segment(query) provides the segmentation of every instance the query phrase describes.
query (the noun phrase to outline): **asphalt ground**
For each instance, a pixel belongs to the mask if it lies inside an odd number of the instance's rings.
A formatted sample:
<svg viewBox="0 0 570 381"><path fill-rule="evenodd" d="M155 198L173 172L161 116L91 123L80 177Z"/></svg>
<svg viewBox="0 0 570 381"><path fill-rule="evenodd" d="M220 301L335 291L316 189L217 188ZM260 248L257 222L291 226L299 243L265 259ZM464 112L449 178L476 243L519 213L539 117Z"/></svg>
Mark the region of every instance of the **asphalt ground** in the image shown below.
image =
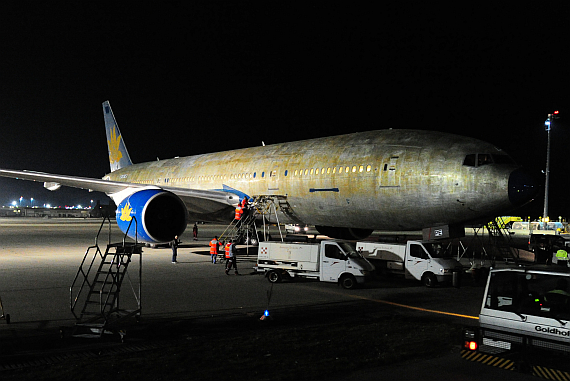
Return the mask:
<svg viewBox="0 0 570 381"><path fill-rule="evenodd" d="M171 264L170 248L145 248L142 255L141 321L128 320L100 340L75 339L67 337L75 322L70 310L70 287L87 248L94 244L100 221L68 220L2 219L0 223L0 292L5 314L10 314L11 324L0 320L0 372L2 379L58 378L63 379L93 379L120 374L127 379L259 379L322 378L358 380L389 376L393 379L408 379L420 375L425 379L445 378L477 380L487 377L510 378L512 373L459 359L460 330L463 325L475 325L483 294L483 285L465 277L460 288L447 287L425 288L418 282L396 278L378 279L356 290L345 290L334 284L312 281L285 282L273 285L253 271L255 252L241 247L238 264L240 275L225 275L223 264L211 264L207 243L213 236L222 233L224 226L199 225L199 241L193 241L190 230L181 237L177 264ZM131 267L133 286L123 287L121 303L125 309L137 305L131 291L138 288L138 268L135 262ZM266 308L270 313L270 320L259 321ZM111 241L121 240L114 225ZM126 334L122 344L117 333L119 329ZM98 241L102 245L107 241L106 236ZM67 336L60 340L60 329ZM518 380L526 375L516 374Z"/></svg>

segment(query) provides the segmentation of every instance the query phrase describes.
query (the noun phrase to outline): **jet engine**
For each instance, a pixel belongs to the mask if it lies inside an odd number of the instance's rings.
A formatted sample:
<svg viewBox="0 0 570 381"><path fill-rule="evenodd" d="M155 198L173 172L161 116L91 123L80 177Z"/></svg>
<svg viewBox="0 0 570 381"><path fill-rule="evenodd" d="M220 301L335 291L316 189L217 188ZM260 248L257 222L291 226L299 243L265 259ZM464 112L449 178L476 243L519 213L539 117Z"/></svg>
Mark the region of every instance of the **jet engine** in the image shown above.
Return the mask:
<svg viewBox="0 0 570 381"><path fill-rule="evenodd" d="M373 231L372 229L345 228L340 227L320 226L314 226L318 232L331 238L339 239L352 240L359 240L364 239L371 235Z"/></svg>
<svg viewBox="0 0 570 381"><path fill-rule="evenodd" d="M179 197L170 192L159 189L146 189L134 193L123 200L118 206L116 214L116 218L119 228L131 238L140 241L150 243L155 243L168 242L174 240L175 236L179 236L186 230L188 213L185 205Z"/></svg>

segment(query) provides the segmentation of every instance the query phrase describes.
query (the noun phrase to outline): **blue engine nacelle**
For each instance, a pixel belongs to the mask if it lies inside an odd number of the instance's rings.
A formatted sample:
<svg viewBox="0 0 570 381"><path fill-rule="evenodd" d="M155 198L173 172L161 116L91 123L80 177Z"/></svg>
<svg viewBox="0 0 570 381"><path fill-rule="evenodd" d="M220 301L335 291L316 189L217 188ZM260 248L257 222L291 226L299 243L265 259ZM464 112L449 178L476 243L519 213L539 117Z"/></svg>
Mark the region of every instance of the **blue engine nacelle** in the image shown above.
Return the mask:
<svg viewBox="0 0 570 381"><path fill-rule="evenodd" d="M119 228L129 236L130 238L149 243L155 243L168 242L174 240L175 236L179 236L186 230L188 213L185 205L179 197L170 192L159 189L149 189L136 192L123 200L119 205L116 212L116 218ZM136 216L136 222L132 221Z"/></svg>

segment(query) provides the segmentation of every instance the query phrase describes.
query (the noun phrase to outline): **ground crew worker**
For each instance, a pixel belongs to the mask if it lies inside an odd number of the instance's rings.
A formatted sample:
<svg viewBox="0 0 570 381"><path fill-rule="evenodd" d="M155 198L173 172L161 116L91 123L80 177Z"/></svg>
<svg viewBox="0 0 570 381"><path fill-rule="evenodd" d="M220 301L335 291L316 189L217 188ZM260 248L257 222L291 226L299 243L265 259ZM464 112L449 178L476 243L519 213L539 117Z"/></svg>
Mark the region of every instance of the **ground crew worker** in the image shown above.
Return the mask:
<svg viewBox="0 0 570 381"><path fill-rule="evenodd" d="M557 265L567 267L568 265L568 254L567 252L563 247L556 252Z"/></svg>
<svg viewBox="0 0 570 381"><path fill-rule="evenodd" d="M226 267L225 271L226 275L229 275L229 272L232 267L234 267L235 273L235 275L240 275L238 274L237 265L237 260L235 252L235 244L233 244L232 240L228 240L230 241L226 244Z"/></svg>
<svg viewBox="0 0 570 381"><path fill-rule="evenodd" d="M568 306L568 302L570 297L570 293L567 292L567 288L568 284L566 280L562 278L559 278L554 289L547 292L544 297L545 301L557 307L558 310L561 310L560 306L563 306L562 310L566 311Z"/></svg>
<svg viewBox="0 0 570 381"><path fill-rule="evenodd" d="M193 227L193 238L196 242L198 239L198 230L197 223L195 223Z"/></svg>
<svg viewBox="0 0 570 381"><path fill-rule="evenodd" d="M226 252L225 259L226 257L226 275L228 275L228 263L230 260L230 248L232 245L232 240L230 239L226 244L224 247L224 251Z"/></svg>
<svg viewBox="0 0 570 381"><path fill-rule="evenodd" d="M219 241L217 236L215 236L214 239L211 240L209 244L210 248L210 252L211 258L213 264L216 264L218 252Z"/></svg>
<svg viewBox="0 0 570 381"><path fill-rule="evenodd" d="M175 264L177 263L177 248L179 243L178 240L178 236L175 236L173 241L171 242L172 252L172 263Z"/></svg>
<svg viewBox="0 0 570 381"><path fill-rule="evenodd" d="M248 215L249 211L249 205L247 196L244 196L244 200L243 198L241 205L242 209L242 214L241 218L245 220Z"/></svg>
<svg viewBox="0 0 570 381"><path fill-rule="evenodd" d="M240 221L242 217L243 213L243 208L240 203L238 205L235 210L235 220Z"/></svg>
<svg viewBox="0 0 570 381"><path fill-rule="evenodd" d="M243 209L240 202L235 209L235 214L234 218L236 222L236 228L239 228L240 227L243 213Z"/></svg>

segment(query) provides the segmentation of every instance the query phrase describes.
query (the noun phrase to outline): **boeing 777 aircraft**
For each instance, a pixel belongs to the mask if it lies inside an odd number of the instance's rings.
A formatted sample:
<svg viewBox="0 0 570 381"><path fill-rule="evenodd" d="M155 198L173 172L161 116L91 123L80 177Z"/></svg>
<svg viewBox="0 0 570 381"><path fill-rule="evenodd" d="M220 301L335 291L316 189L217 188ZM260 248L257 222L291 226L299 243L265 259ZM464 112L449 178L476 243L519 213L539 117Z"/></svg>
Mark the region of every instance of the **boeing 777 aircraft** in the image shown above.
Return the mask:
<svg viewBox="0 0 570 381"><path fill-rule="evenodd" d="M139 222L138 239L149 243L168 242L184 231L188 221L232 221L235 207L241 199L262 196L278 199L280 207L276 215L281 223L298 223L316 226L319 232L335 238L363 238L376 230L414 230L445 225L461 225L474 221L483 221L528 202L534 197L538 189L535 183L506 153L492 145L476 139L438 132L388 129L336 136L135 164L132 163L109 103L105 101L103 107L111 172L100 179L78 177L17 170L0 169L0 176L43 182L46 189L55 190L62 185L105 192L117 204L117 220L123 232L134 215Z"/></svg>

